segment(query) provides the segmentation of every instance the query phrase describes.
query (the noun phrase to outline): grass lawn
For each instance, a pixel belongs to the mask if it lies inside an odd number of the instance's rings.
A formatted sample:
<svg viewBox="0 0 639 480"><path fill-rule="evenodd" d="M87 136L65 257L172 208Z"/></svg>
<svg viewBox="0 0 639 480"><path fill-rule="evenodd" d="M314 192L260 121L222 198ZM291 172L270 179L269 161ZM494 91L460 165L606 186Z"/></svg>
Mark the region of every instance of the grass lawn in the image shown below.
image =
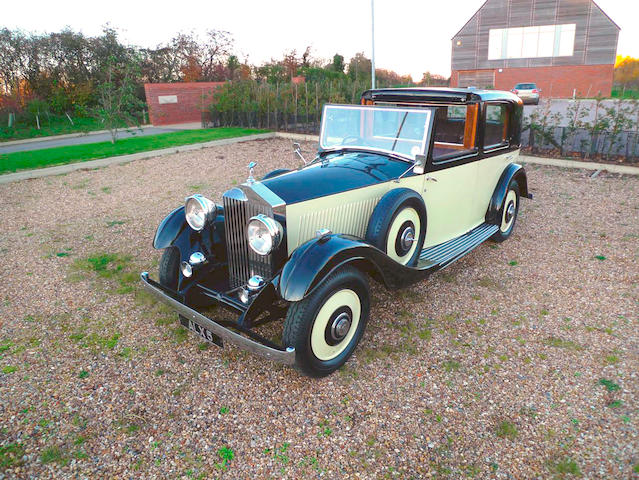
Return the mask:
<svg viewBox="0 0 639 480"><path fill-rule="evenodd" d="M0 126L0 144L5 141L27 139L32 138L75 133L84 133L94 131L103 130L104 126L98 119L90 117L73 117L73 126L65 116L57 116L51 115L49 119L43 114L40 119L41 125L41 130L36 129L35 119L31 120L27 123L24 121L18 121L16 125L10 128L6 126L6 122L3 118L2 126Z"/></svg>
<svg viewBox="0 0 639 480"><path fill-rule="evenodd" d="M634 99L639 99L639 90L612 88L611 98Z"/></svg>
<svg viewBox="0 0 639 480"><path fill-rule="evenodd" d="M84 161L153 150L161 149L183 145L268 132L265 130L239 128L218 128L202 130L188 130L149 136L120 139L114 144L104 142L76 145L29 151L0 154L0 173L15 172L19 170L31 169Z"/></svg>

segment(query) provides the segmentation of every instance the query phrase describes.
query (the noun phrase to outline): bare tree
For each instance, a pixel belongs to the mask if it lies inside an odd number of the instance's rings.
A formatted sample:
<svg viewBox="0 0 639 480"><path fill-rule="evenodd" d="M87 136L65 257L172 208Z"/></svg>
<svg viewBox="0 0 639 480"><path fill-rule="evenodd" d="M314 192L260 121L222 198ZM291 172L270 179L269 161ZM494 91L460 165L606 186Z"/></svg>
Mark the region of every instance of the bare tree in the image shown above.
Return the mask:
<svg viewBox="0 0 639 480"><path fill-rule="evenodd" d="M209 81L224 80L226 77L226 71L225 66L228 58L232 51L234 41L230 33L225 31L217 30L209 30L206 34L204 41L201 45L200 56L200 61L203 79Z"/></svg>
<svg viewBox="0 0 639 480"><path fill-rule="evenodd" d="M0 79L7 95L12 95L19 100L21 93L20 84L24 74L27 45L28 40L25 34L19 30L13 31L4 28L0 30Z"/></svg>
<svg viewBox="0 0 639 480"><path fill-rule="evenodd" d="M286 73L289 79L293 77L297 74L297 70L300 65L300 63L298 59L296 50L295 49L284 53L282 64L286 70Z"/></svg>
<svg viewBox="0 0 639 480"><path fill-rule="evenodd" d="M300 66L303 67L308 67L310 66L311 58L311 52L312 48L309 44L309 46L307 46L301 58L301 62Z"/></svg>

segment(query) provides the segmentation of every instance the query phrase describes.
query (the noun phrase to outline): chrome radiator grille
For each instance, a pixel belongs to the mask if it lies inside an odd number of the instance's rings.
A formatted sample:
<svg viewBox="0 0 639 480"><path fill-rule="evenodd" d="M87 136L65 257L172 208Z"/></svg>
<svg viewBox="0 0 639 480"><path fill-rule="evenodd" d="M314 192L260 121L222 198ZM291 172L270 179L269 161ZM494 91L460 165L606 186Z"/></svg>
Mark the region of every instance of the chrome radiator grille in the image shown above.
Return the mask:
<svg viewBox="0 0 639 480"><path fill-rule="evenodd" d="M249 247L246 232L248 220L255 215L262 214L273 216L272 207L264 201L257 199L248 199L244 192L237 187L223 194L223 202L225 217L225 231L230 287L235 288L245 285L250 277L257 274L268 280L272 275L272 255L262 256L258 255Z"/></svg>

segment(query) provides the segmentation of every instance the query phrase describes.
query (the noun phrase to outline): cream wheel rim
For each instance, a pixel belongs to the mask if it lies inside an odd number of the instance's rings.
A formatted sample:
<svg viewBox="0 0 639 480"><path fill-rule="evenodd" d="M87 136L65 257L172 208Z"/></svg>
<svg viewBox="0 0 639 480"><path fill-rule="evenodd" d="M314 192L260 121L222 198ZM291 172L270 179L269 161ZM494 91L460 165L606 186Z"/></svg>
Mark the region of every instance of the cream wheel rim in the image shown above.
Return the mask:
<svg viewBox="0 0 639 480"><path fill-rule="evenodd" d="M502 215L502 220L500 228L501 232L507 232L510 228L514 222L517 210L517 196L514 190L509 190L504 203L504 207Z"/></svg>
<svg viewBox="0 0 639 480"><path fill-rule="evenodd" d="M313 353L319 360L326 361L336 358L347 348L357 331L361 314L361 303L357 293L349 289L342 289L331 295L324 303L317 314L311 332L311 348ZM339 340L332 346L327 340L334 332Z"/></svg>
<svg viewBox="0 0 639 480"><path fill-rule="evenodd" d="M421 231L421 224L419 215L415 209L408 207L400 211L393 221L387 238L386 251L387 255L403 265L407 264L412 258L417 247L418 241ZM396 248L396 243L403 232L402 226L408 222L412 223L414 231L412 245L408 252L403 255L398 255Z"/></svg>

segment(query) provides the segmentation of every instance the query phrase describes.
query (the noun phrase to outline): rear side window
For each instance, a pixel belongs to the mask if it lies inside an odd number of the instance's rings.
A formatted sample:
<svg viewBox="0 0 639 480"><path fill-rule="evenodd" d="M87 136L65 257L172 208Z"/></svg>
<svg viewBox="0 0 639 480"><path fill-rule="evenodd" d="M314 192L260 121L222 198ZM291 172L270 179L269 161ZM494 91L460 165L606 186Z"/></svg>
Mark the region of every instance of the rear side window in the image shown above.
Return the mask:
<svg viewBox="0 0 639 480"><path fill-rule="evenodd" d="M496 148L507 144L508 122L508 109L506 104L488 104L486 107L486 113L484 133L484 149Z"/></svg>
<svg viewBox="0 0 639 480"><path fill-rule="evenodd" d="M433 160L435 162L448 160L460 156L464 156L476 151L476 129L478 105L450 105L450 106L438 106L435 113Z"/></svg>

